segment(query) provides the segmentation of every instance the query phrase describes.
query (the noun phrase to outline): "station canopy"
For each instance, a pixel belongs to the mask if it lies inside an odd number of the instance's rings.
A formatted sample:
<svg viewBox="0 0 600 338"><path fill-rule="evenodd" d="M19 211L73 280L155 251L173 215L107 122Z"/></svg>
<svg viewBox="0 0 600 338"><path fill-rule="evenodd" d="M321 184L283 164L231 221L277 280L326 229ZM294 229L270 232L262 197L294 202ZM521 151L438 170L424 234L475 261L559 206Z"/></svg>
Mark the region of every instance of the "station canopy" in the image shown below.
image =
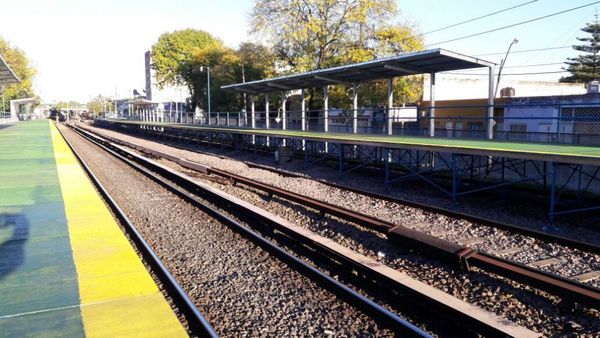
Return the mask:
<svg viewBox="0 0 600 338"><path fill-rule="evenodd" d="M19 83L20 81L19 79L13 71L8 65L2 57L0 54L0 84L8 84Z"/></svg>
<svg viewBox="0 0 600 338"><path fill-rule="evenodd" d="M334 84L348 84L395 77L420 74L428 74L446 71L459 70L484 67L495 67L494 63L469 56L442 49L429 50L406 54L364 62L274 78L222 86L221 89L235 90L250 93L265 93L306 88L322 87Z"/></svg>

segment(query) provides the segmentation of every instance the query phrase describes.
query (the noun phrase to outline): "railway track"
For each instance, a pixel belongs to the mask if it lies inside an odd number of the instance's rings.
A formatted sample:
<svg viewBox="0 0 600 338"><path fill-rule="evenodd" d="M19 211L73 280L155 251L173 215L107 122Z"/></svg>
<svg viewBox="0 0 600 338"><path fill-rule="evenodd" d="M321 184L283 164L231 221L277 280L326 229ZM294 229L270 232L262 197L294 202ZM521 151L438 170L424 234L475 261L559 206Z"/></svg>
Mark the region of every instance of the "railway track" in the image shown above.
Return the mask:
<svg viewBox="0 0 600 338"><path fill-rule="evenodd" d="M151 270L161 283L162 286L187 323L188 329L191 334L202 337L219 337L212 326L201 313L187 294L176 280L171 272L161 260L128 217L115 201L97 177L93 173L88 165L67 139L63 137L67 144L77 159L84 170L124 229L137 250L144 259L145 263L150 266Z"/></svg>
<svg viewBox="0 0 600 338"><path fill-rule="evenodd" d="M343 185L325 180L312 178L299 173L282 170L268 166L258 164L251 162L243 161L249 167L269 171L285 177L290 177L308 179L330 187L347 191L404 206L431 212L457 219L459 219L489 227L505 230L549 242L564 245L596 254L600 254L600 246L594 243L563 236L546 231L538 230L532 228L495 220L490 218L483 217L441 207L431 204L417 202L385 194L381 194L366 190ZM229 157L199 150L197 147L188 146L188 144L194 144L196 140L192 140L185 137L178 137L171 135L167 135L169 146L202 154L209 156L216 156L225 159ZM151 130L145 130L151 136L159 138L164 137L158 132L154 132ZM218 143L209 142L203 141L209 145L219 145ZM149 135L139 135L138 136L146 137ZM116 142L119 140L112 139ZM228 145L221 145L223 147Z"/></svg>
<svg viewBox="0 0 600 338"><path fill-rule="evenodd" d="M514 335L509 329L519 329L510 325L506 327L493 320L489 313L484 315L475 308L465 303L458 302L460 306L448 301L448 297L442 296L440 292L427 295L422 293L416 286L412 288L400 282L400 278L391 271L386 270L384 266L363 256L354 254L321 238L283 220L264 213L242 201L226 197L221 193L209 187L204 187L191 178L145 158L137 154L100 137L83 130L76 130L80 135L87 138L135 168L139 171L159 182L165 187L170 186L175 182L182 190L177 193L196 203L200 207L197 200L198 196L205 198L209 197L220 205L225 205L235 210L239 214L264 224L312 251L318 251L318 255L326 257L331 261L341 263L354 272L350 274L358 274L379 285L390 287L403 294L411 296L411 303L419 304L423 312L427 307L431 311L433 305L438 312L441 308L445 317L456 324L456 319L460 318L460 326L471 331L488 335ZM420 335L425 333L416 330L414 326L407 326L405 321L390 320L391 312L386 315L376 312L370 313L377 304L371 302L370 306L353 304L358 307L369 309L369 313L379 320L391 324L393 328L407 334ZM363 296L358 294L349 297L347 293L353 290L346 287L346 291L336 291L345 294L344 298L356 300ZM532 332L524 330L519 334L532 334ZM312 266L304 264L302 269L308 269ZM319 274L319 270L313 269L315 274ZM248 232L246 228L237 231ZM326 280L328 276L320 276ZM270 241L265 240L264 246ZM288 260L294 258L286 256ZM161 176L156 176L157 171ZM217 212L213 210L211 214Z"/></svg>
<svg viewBox="0 0 600 338"><path fill-rule="evenodd" d="M189 161L175 156L120 140L111 139L112 142L116 142L149 155L170 160L185 168L198 171L208 176L217 176L229 180L234 184L240 184L293 202L374 230L386 235L389 240L402 245L407 245L432 257L443 261L462 265L466 269L476 267L556 295L562 298L582 303L588 306L597 306L600 302L600 290L587 284L582 283L577 280L542 271L538 268L512 261L483 252L475 250L470 247L438 238L414 229L364 214L310 197L299 194L229 172ZM534 236L598 254L598 247L588 243L577 241L562 237L536 232L530 233L525 228L516 227L517 232L521 233L525 232ZM543 266L555 262L552 258L536 261L533 265ZM514 229L515 227L501 224L492 224L493 226ZM575 276L595 276L594 271ZM490 225L493 221L485 219L485 225ZM474 239L462 239L468 243ZM335 188L346 189L337 184ZM369 196L380 197L379 195L369 194ZM464 216L459 213L452 216ZM447 213L451 211L442 210Z"/></svg>

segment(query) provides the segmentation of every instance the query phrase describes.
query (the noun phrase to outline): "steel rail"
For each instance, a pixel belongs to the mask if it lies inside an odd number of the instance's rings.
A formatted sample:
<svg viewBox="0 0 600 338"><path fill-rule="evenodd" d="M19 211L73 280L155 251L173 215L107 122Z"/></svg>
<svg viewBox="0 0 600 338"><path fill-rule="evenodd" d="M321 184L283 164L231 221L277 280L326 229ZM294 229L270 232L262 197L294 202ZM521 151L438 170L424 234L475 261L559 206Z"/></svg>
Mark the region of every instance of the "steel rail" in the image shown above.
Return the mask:
<svg viewBox="0 0 600 338"><path fill-rule="evenodd" d="M243 162L250 167L261 169L276 173L283 176L303 178L312 180L341 190L345 190L370 197L384 200L403 205L441 214L449 217L461 219L471 222L504 230L563 245L596 254L600 254L600 246L596 244L542 231L503 222L483 217L436 206L429 204L407 200L389 195L381 194L320 179L313 178L300 174L282 170L246 161ZM231 158L223 155L218 155L208 152L202 151L181 145L170 143L167 145L180 149L221 158ZM102 136L116 143L121 144L127 143L129 147L136 145L112 137ZM167 136L172 138L176 136Z"/></svg>
<svg viewBox="0 0 600 338"><path fill-rule="evenodd" d="M399 225L329 203L315 199L248 178L211 167L207 167L206 171L231 180L285 199L329 214L372 229L388 235L389 240L409 245L415 249L446 261L460 263L468 268L474 266L487 270L551 293L590 305L597 306L600 301L600 290L589 285L539 270L519 263L506 260L445 240Z"/></svg>
<svg viewBox="0 0 600 338"><path fill-rule="evenodd" d="M285 199L341 218L366 227L387 235L389 240L409 246L434 258L453 263L458 263L468 269L472 266L477 267L554 294L586 305L597 306L600 302L600 290L592 286L536 269L520 263L510 261L477 251L471 248L448 241L399 225L348 209L302 195L238 175L178 158L178 157L127 142L119 141L124 145L152 155L168 159L190 169L198 170L206 174L214 174L251 187Z"/></svg>
<svg viewBox="0 0 600 338"><path fill-rule="evenodd" d="M192 191L197 192L198 186L180 174L163 167L159 167L140 157L113 146L107 141L86 131L82 131L76 127L72 127L75 132L106 151L185 199L249 239L264 249L273 254L292 267L316 281L353 305L366 311L371 317L392 327L396 332L409 337L431 337L429 333L422 330L396 314L390 311L317 269L271 242L255 232L242 225L237 221L199 200ZM179 184L181 188L174 186L173 183ZM226 204L232 204L229 200Z"/></svg>
<svg viewBox="0 0 600 338"><path fill-rule="evenodd" d="M192 333L202 337L218 338L218 335L212 326L201 313L187 294L179 284L169 270L163 263L126 215L92 171L88 165L72 145L61 132L60 135L69 147L90 179L120 222L134 243L137 249L152 268L163 285L169 292L169 294L188 322L189 328Z"/></svg>
<svg viewBox="0 0 600 338"><path fill-rule="evenodd" d="M244 164L250 167L269 171L283 176L301 178L312 180L331 187L352 192L366 196L383 200L440 214L454 218L462 219L467 221L508 231L521 234L546 241L562 245L596 254L600 254L600 246L595 244L537 230L494 220L487 218L419 202L416 202L388 195L381 194L358 188L347 186L324 180L312 178L305 175L299 174L245 161ZM192 151L193 150L183 147L180 148Z"/></svg>

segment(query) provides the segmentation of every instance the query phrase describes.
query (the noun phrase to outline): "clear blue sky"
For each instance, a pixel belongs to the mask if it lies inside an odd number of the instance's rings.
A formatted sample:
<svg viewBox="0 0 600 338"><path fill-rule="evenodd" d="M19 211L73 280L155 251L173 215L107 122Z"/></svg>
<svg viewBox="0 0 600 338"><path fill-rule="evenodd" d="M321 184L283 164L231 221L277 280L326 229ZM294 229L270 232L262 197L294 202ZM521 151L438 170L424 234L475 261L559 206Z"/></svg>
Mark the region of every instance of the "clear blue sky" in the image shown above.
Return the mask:
<svg viewBox="0 0 600 338"><path fill-rule="evenodd" d="M231 47L235 47L242 41L247 40L248 18L254 1L230 0L222 1L188 0L120 0L88 1L66 0L3 0L0 4L0 35L25 51L39 71L35 86L45 101L74 99L84 102L96 94L114 95L116 87L121 97L135 88L142 88L144 84L144 72L143 55L163 32L190 27L205 30L220 38ZM485 35L430 47L440 47L470 55L505 52L514 37L520 41L512 51L567 46L576 43L575 37L584 35L579 30L585 23L593 20L595 11L599 4L539 21ZM529 0L488 1L464 0L407 0L398 2L402 12L397 21L411 23L422 33L523 3ZM523 7L467 24L425 36L426 45L522 21L593 2L584 0L561 1L557 0L539 0ZM537 52L510 54L504 73L544 72L559 71L562 65L552 65L540 67L518 67L524 65L563 62L566 57L577 55L571 48ZM561 74L518 76L523 79L544 80L556 80ZM499 63L503 55L492 55L481 57Z"/></svg>

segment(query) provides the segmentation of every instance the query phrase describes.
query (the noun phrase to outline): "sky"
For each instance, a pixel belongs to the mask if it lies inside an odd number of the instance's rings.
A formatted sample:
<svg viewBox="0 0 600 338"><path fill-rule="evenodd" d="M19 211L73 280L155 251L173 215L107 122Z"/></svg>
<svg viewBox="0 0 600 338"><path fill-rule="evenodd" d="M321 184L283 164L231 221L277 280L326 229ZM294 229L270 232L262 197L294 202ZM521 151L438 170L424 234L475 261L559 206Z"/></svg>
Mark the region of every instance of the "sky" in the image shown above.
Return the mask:
<svg viewBox="0 0 600 338"><path fill-rule="evenodd" d="M99 94L111 96L126 97L135 88L144 88L144 54L162 33L187 28L205 30L224 41L226 45L235 48L243 41L251 40L248 22L254 0L94 0L1 0L0 36L24 51L38 71L35 81L35 89L45 102L72 100L84 102ZM555 81L566 74L511 75L521 73L560 72L566 57L575 57L578 53L568 47L534 52L520 52L525 50L561 47L577 44L576 37L587 36L579 30L588 22L592 22L600 1L584 0L507 0L503 1L473 0L401 0L398 4L401 12L396 21L411 25L421 34L524 3L521 7L465 24L423 35L427 48L442 48L499 63L513 39L520 40L512 49L503 71L504 76L530 80ZM446 43L441 42L528 20L591 3L595 3L590 6L541 20L483 35ZM476 70L471 72L477 76L484 72Z"/></svg>

